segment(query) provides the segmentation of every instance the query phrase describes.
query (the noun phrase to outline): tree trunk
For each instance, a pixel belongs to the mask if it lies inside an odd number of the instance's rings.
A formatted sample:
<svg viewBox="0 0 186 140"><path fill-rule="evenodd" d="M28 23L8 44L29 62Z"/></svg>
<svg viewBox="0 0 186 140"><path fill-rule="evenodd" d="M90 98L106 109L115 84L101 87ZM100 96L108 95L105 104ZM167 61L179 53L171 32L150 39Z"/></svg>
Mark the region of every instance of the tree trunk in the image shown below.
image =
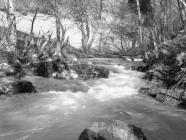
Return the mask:
<svg viewBox="0 0 186 140"><path fill-rule="evenodd" d="M7 50L13 53L15 53L15 48L17 39L16 34L16 18L14 14L14 9L12 0L8 0L4 1L7 3L5 3L6 7L6 13L8 26L7 41L8 46Z"/></svg>
<svg viewBox="0 0 186 140"><path fill-rule="evenodd" d="M103 39L103 35L104 34L100 33L99 44L99 52L103 51L102 50L102 45Z"/></svg>
<svg viewBox="0 0 186 140"><path fill-rule="evenodd" d="M122 51L122 54L125 50L125 47L123 43L123 35L121 33L120 38L120 43Z"/></svg>
<svg viewBox="0 0 186 140"><path fill-rule="evenodd" d="M54 54L54 57L61 58L62 57L61 50L61 42L60 44L61 40L61 29L60 31L61 26L60 23L61 25L60 21L59 12L59 7L56 1L55 2L55 9L56 7L55 12L56 26L56 46Z"/></svg>
<svg viewBox="0 0 186 140"><path fill-rule="evenodd" d="M180 12L180 16L182 23L183 28L185 31L186 33L186 2L183 0L177 0L178 4L178 7Z"/></svg>
<svg viewBox="0 0 186 140"><path fill-rule="evenodd" d="M135 48L136 46L136 37L135 35L132 39L132 48Z"/></svg>
<svg viewBox="0 0 186 140"><path fill-rule="evenodd" d="M103 5L103 0L100 0L100 3L99 16L100 21L102 19L102 15Z"/></svg>
<svg viewBox="0 0 186 140"><path fill-rule="evenodd" d="M142 17L140 9L140 4L139 0L136 0L137 4L137 8L139 21L139 31L140 39L140 43L139 43L141 47L143 41L142 32Z"/></svg>
<svg viewBox="0 0 186 140"><path fill-rule="evenodd" d="M84 22L82 22L81 25L80 29L82 34L82 47L85 54L88 55L90 49L92 45L95 38L95 37L94 33L91 37L90 33L90 29L88 21Z"/></svg>

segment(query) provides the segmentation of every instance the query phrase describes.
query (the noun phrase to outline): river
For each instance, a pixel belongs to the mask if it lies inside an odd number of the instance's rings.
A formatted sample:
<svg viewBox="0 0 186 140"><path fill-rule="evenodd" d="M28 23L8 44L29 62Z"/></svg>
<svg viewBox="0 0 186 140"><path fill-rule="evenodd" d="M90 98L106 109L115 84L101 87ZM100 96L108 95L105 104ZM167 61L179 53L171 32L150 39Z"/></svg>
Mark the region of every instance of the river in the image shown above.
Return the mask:
<svg viewBox="0 0 186 140"><path fill-rule="evenodd" d="M121 66L112 66L112 71L113 71L108 79L103 79L91 80L83 82L82 83L89 87L89 91L85 92L78 91L78 92L67 91L63 92L55 91L43 92L35 94L15 95L10 97L0 98L0 140L78 140L79 135L83 129L88 127L94 121L105 119L110 120L115 119L134 124L142 129L149 140L186 140L186 111L181 109L163 105L150 98L139 95L138 90L145 82L142 78L143 74L135 71L126 70Z"/></svg>

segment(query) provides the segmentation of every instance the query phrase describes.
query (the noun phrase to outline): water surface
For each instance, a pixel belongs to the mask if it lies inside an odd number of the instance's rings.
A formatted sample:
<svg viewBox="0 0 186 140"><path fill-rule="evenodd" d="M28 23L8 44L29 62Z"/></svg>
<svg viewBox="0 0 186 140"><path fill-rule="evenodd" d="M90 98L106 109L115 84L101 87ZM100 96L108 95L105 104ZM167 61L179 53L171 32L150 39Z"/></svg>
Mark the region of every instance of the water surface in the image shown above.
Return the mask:
<svg viewBox="0 0 186 140"><path fill-rule="evenodd" d="M138 89L146 82L141 79L144 74L133 71L127 70L120 66L112 66L112 70L116 73L112 73L108 79L104 79L92 80L84 82L90 89L86 92L76 92L68 91L62 92L52 91L29 95L30 94L23 95L19 95L3 98L0 99L0 140L77 140L79 135L83 129L89 126L94 121L105 119L116 119L131 123L141 128L149 140L186 140L186 111L179 109L163 105L149 98L138 95Z"/></svg>

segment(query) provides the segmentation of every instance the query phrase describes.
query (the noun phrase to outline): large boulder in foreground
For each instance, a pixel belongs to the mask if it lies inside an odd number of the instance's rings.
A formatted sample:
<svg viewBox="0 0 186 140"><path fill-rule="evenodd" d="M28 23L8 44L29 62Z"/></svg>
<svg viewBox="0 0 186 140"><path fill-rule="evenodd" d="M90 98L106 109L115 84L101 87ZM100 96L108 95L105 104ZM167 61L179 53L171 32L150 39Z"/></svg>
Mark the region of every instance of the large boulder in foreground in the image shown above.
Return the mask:
<svg viewBox="0 0 186 140"><path fill-rule="evenodd" d="M118 120L116 120L112 121L96 122L95 122L92 126L87 129L83 130L79 137L79 140L147 140L144 134L141 129L133 125L127 124L123 122Z"/></svg>

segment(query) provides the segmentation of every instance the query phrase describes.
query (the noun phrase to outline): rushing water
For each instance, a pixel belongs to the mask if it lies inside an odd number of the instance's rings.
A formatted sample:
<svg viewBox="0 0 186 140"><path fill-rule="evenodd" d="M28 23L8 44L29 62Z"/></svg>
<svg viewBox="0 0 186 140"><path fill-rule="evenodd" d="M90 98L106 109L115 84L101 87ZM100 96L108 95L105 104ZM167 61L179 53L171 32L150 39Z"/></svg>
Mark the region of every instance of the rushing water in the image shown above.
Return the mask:
<svg viewBox="0 0 186 140"><path fill-rule="evenodd" d="M138 95L138 89L145 83L141 78L144 74L123 69L123 67L115 66L112 68L113 72L108 79L93 80L85 82L90 88L88 92L72 92L68 91L64 92L60 92L52 91L43 93L28 95L18 95L10 97L6 97L5 99L0 99L0 140L77 140L79 135L83 129L89 126L93 122L102 119L116 119L130 123L142 128L143 131L149 140L186 140L186 111L162 105L151 99Z"/></svg>

